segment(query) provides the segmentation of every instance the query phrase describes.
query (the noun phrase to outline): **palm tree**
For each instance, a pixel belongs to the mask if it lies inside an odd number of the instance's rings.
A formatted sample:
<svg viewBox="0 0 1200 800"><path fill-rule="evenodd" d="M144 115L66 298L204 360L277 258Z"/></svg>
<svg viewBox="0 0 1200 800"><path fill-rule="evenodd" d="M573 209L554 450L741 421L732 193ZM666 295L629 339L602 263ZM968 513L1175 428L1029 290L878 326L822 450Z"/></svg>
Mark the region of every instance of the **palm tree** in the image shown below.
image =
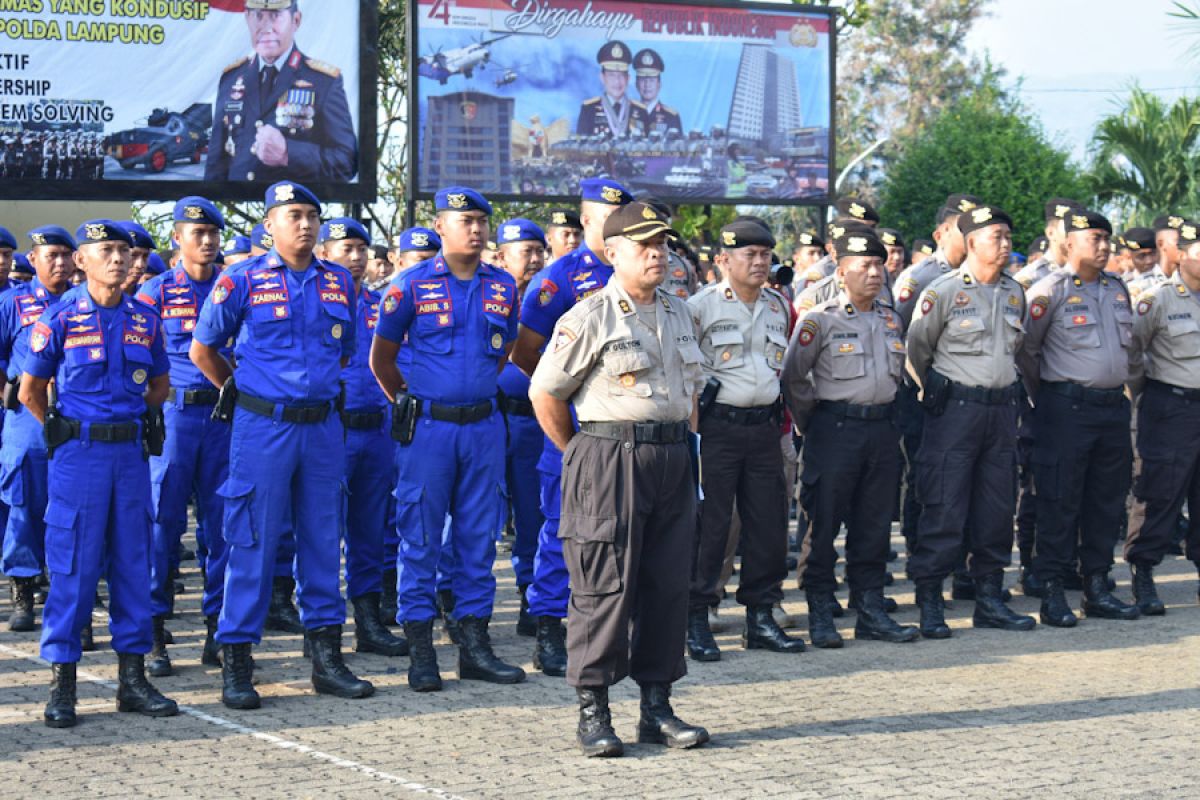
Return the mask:
<svg viewBox="0 0 1200 800"><path fill-rule="evenodd" d="M1089 184L1099 201L1119 210L1130 223L1145 223L1156 215L1168 212L1191 214L1199 205L1195 172L1200 163L1196 145L1200 137L1200 101L1186 97L1169 104L1159 97L1135 86L1128 100L1118 113L1104 118L1097 125L1091 142L1092 162Z"/></svg>

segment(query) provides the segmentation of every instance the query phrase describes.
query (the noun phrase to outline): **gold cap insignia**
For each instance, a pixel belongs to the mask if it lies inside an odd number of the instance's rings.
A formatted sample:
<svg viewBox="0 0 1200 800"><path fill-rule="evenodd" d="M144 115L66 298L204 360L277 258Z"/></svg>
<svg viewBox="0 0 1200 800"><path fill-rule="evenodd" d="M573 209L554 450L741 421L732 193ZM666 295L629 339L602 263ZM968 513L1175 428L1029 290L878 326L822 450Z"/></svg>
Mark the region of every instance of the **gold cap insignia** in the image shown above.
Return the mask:
<svg viewBox="0 0 1200 800"><path fill-rule="evenodd" d="M865 252L867 248L867 239L864 237L859 237L850 237L847 242L847 251L855 253L861 252Z"/></svg>
<svg viewBox="0 0 1200 800"><path fill-rule="evenodd" d="M346 226L342 223L335 223L330 225L329 232L331 239L342 239L346 238Z"/></svg>
<svg viewBox="0 0 1200 800"><path fill-rule="evenodd" d="M1180 228L1183 224L1185 220L1181 217L1172 215L1168 217L1168 226L1172 228Z"/></svg>
<svg viewBox="0 0 1200 800"><path fill-rule="evenodd" d="M604 186L601 190L601 196L606 202L616 204L620 202L622 197L622 193L620 189L608 186Z"/></svg>
<svg viewBox="0 0 1200 800"><path fill-rule="evenodd" d="M614 44L611 51L614 58L622 58L624 55L623 48L618 44Z"/></svg>
<svg viewBox="0 0 1200 800"><path fill-rule="evenodd" d="M977 207L975 203L966 199L962 199L959 203L959 208L960 212L965 213L973 210Z"/></svg>
<svg viewBox="0 0 1200 800"><path fill-rule="evenodd" d="M855 202L848 207L848 211L852 217L861 219L865 217L866 209L862 206Z"/></svg>
<svg viewBox="0 0 1200 800"><path fill-rule="evenodd" d="M722 242L724 246L732 247L736 245L736 234L732 231L722 231Z"/></svg>
<svg viewBox="0 0 1200 800"><path fill-rule="evenodd" d="M85 232L86 238L93 241L99 241L104 239L106 235L105 230L105 226L102 224L87 224Z"/></svg>
<svg viewBox="0 0 1200 800"><path fill-rule="evenodd" d="M1087 229L1088 225L1087 217L1083 215L1072 215L1071 224L1072 222L1072 227L1078 230L1082 230Z"/></svg>
<svg viewBox="0 0 1200 800"><path fill-rule="evenodd" d="M203 209L198 206L187 206L184 210L184 216L189 219L201 219L203 216Z"/></svg>
<svg viewBox="0 0 1200 800"><path fill-rule="evenodd" d="M262 245L268 248L272 248L274 244L273 236L269 234L262 234L261 241Z"/></svg>
<svg viewBox="0 0 1200 800"><path fill-rule="evenodd" d="M1135 241L1125 240L1122 236L1120 239L1121 243L1129 249L1134 250L1140 249L1140 244Z"/></svg>
<svg viewBox="0 0 1200 800"><path fill-rule="evenodd" d="M34 233L30 235L31 242L36 246L41 246L46 244L46 239L44 234L40 233Z"/></svg>
<svg viewBox="0 0 1200 800"><path fill-rule="evenodd" d="M983 207L972 210L972 219L975 224L982 224L992 219L993 217L991 208Z"/></svg>
<svg viewBox="0 0 1200 800"><path fill-rule="evenodd" d="M567 221L565 212L553 212L551 223L555 225L565 225Z"/></svg>
<svg viewBox="0 0 1200 800"><path fill-rule="evenodd" d="M655 211L648 206L643 208L642 215L643 219L648 220L657 220L657 215Z"/></svg>
<svg viewBox="0 0 1200 800"><path fill-rule="evenodd" d="M1071 210L1071 206L1059 204L1055 208L1055 216L1061 219L1065 218L1066 214Z"/></svg>
<svg viewBox="0 0 1200 800"><path fill-rule="evenodd" d="M896 238L893 234L889 233L884 233L880 236L883 243L889 245L896 245Z"/></svg>
<svg viewBox="0 0 1200 800"><path fill-rule="evenodd" d="M845 228L840 226L830 226L830 234L832 238L836 239L840 239L845 233Z"/></svg>
<svg viewBox="0 0 1200 800"><path fill-rule="evenodd" d="M466 195L461 193L455 193L447 195L447 203L451 208L458 209L466 207L468 203L467 200Z"/></svg>
<svg viewBox="0 0 1200 800"><path fill-rule="evenodd" d="M804 233L799 236L799 243L802 245L813 245L813 240L811 234Z"/></svg>
<svg viewBox="0 0 1200 800"><path fill-rule="evenodd" d="M1197 240L1197 228L1193 225L1185 224L1180 227L1180 235L1183 239L1191 241Z"/></svg>
<svg viewBox="0 0 1200 800"><path fill-rule="evenodd" d="M295 199L295 194L294 187L290 184L286 184L276 187L274 199L276 203L282 203L291 201Z"/></svg>

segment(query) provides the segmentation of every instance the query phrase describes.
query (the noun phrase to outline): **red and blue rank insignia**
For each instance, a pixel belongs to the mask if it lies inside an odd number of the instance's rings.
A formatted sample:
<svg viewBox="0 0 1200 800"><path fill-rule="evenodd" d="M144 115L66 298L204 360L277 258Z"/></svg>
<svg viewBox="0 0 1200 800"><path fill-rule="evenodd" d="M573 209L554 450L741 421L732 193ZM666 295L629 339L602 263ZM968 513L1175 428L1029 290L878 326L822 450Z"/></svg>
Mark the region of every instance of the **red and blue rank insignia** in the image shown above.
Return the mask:
<svg viewBox="0 0 1200 800"><path fill-rule="evenodd" d="M439 278L428 280L417 280L412 283L414 310L417 315L425 316L434 315L436 324L442 328L453 324L451 315L453 304L450 295L448 278Z"/></svg>
<svg viewBox="0 0 1200 800"><path fill-rule="evenodd" d="M508 317L512 312L514 290L512 286L497 282L484 279L482 283L483 308L484 312Z"/></svg>
<svg viewBox="0 0 1200 800"><path fill-rule="evenodd" d="M211 294L211 301L215 304L221 304L227 299L234 288L233 280L228 275L222 275L218 280Z"/></svg>

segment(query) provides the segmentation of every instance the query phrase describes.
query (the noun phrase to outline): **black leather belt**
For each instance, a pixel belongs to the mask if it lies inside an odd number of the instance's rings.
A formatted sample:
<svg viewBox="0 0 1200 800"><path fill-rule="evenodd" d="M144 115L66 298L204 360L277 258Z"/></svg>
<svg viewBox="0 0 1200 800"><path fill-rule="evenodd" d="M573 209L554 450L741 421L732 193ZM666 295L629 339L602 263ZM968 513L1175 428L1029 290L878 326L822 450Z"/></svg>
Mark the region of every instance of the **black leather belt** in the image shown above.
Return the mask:
<svg viewBox="0 0 1200 800"><path fill-rule="evenodd" d="M1147 389L1154 389L1165 392L1189 401L1200 401L1200 389L1196 389L1180 387L1165 383L1152 379L1147 379L1146 383Z"/></svg>
<svg viewBox="0 0 1200 800"><path fill-rule="evenodd" d="M492 401L482 401L482 402L466 406L452 406L433 403L425 403L428 413L433 419L462 425L477 422L488 418L493 412L494 406Z"/></svg>
<svg viewBox="0 0 1200 800"><path fill-rule="evenodd" d="M607 422L591 421L580 423L580 432L597 437L618 440L631 440L638 443L657 444L672 444L686 441L689 430L688 421L670 422Z"/></svg>
<svg viewBox="0 0 1200 800"><path fill-rule="evenodd" d="M329 415L332 405L331 401L321 405L301 406L290 406L279 404L247 394L239 390L237 397L237 405L253 413L268 417L274 417L276 408L281 408L281 419L286 422L308 424L323 422Z"/></svg>
<svg viewBox="0 0 1200 800"><path fill-rule="evenodd" d="M1098 389L1086 387L1072 382L1060 382L1042 381L1041 385L1042 389L1062 396L1075 401L1104 406L1116 406L1122 404L1126 399L1123 388Z"/></svg>
<svg viewBox="0 0 1200 800"><path fill-rule="evenodd" d="M894 414L895 403L891 403L874 405L854 404L842 401L828 401L822 400L817 403L818 409L849 419L870 420L878 420L891 418Z"/></svg>
<svg viewBox="0 0 1200 800"><path fill-rule="evenodd" d="M531 401L526 398L504 396L501 402L501 409L506 415L515 416L534 417L535 415Z"/></svg>
<svg viewBox="0 0 1200 800"><path fill-rule="evenodd" d="M1006 387L995 389L990 389L979 387L971 387L955 382L950 382L950 390L949 397L956 399L963 399L985 404L1008 404L1020 398L1021 386L1018 382Z"/></svg>
<svg viewBox="0 0 1200 800"><path fill-rule="evenodd" d="M180 393L182 392L184 406L195 405L215 406L219 399L220 394L218 389L183 390L179 390L174 387L170 387L168 392L167 401L170 404L175 404Z"/></svg>
<svg viewBox="0 0 1200 800"><path fill-rule="evenodd" d="M385 413L381 411L375 412L352 412L348 411L341 414L344 427L349 430L376 430L381 428L385 417Z"/></svg>
<svg viewBox="0 0 1200 800"><path fill-rule="evenodd" d="M758 425L771 422L775 409L775 405L750 407L740 407L714 402L704 414L709 418L715 418L728 423L747 426Z"/></svg>
<svg viewBox="0 0 1200 800"><path fill-rule="evenodd" d="M88 437L90 441L112 443L128 442L138 440L140 433L139 423L133 422L124 423L88 423ZM76 419L63 417L70 427L72 438L82 438L82 432L84 423Z"/></svg>

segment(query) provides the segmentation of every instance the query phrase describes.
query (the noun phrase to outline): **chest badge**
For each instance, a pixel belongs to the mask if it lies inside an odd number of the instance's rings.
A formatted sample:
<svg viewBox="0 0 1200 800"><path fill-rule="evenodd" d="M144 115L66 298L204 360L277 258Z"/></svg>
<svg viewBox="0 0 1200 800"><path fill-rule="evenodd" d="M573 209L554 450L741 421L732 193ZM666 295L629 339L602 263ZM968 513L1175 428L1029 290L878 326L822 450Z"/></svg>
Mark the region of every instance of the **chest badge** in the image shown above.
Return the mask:
<svg viewBox="0 0 1200 800"><path fill-rule="evenodd" d="M502 335L498 333L494 333L491 339L491 345L493 349L498 350L502 348L504 343Z"/></svg>
<svg viewBox="0 0 1200 800"><path fill-rule="evenodd" d="M132 378L135 384L141 385L146 382L148 375L146 369L138 369L133 372Z"/></svg>
<svg viewBox="0 0 1200 800"><path fill-rule="evenodd" d="M636 377L631 373L625 373L620 376L620 382L623 387L628 388L632 388L636 383Z"/></svg>
<svg viewBox="0 0 1200 800"><path fill-rule="evenodd" d="M336 340L340 340L343 335L343 328L341 324L335 324L332 326L331 333L332 337Z"/></svg>

